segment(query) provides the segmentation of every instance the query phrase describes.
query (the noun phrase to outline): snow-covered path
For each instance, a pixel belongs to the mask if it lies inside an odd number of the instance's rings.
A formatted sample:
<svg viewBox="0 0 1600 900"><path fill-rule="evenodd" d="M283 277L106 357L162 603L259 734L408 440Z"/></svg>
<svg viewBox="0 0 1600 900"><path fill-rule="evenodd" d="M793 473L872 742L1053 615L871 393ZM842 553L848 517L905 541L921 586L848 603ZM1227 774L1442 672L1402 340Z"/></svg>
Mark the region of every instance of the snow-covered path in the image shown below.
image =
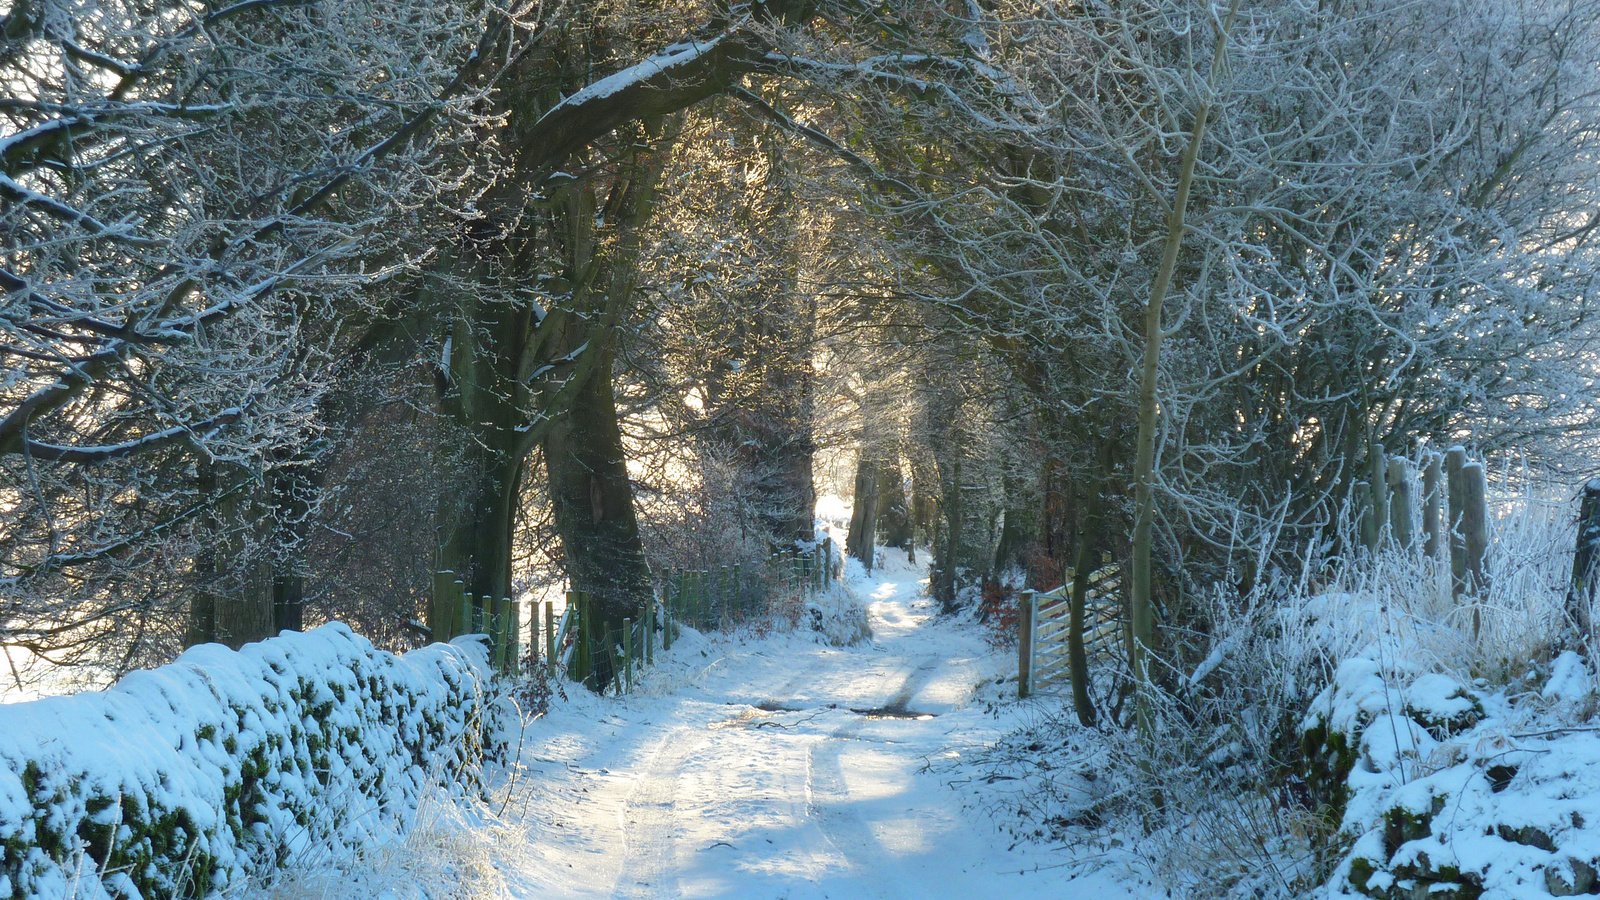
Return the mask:
<svg viewBox="0 0 1600 900"><path fill-rule="evenodd" d="M893 552L889 564L872 579L857 579L849 586L868 606L873 641L849 648L825 647L807 633L711 640L689 634L655 670L644 690L622 700L575 696L529 727L522 756L526 767L503 816L509 822L491 852L493 892L515 897L926 897L1133 896L1108 874L1073 879L1061 856L1027 844L1007 852L1012 841L983 816L964 807L964 794L949 786L964 754L994 740L1008 728L976 699L1003 693L994 679L1007 671L1008 658L988 648L974 626L936 619L934 604L922 596L924 573Z"/></svg>

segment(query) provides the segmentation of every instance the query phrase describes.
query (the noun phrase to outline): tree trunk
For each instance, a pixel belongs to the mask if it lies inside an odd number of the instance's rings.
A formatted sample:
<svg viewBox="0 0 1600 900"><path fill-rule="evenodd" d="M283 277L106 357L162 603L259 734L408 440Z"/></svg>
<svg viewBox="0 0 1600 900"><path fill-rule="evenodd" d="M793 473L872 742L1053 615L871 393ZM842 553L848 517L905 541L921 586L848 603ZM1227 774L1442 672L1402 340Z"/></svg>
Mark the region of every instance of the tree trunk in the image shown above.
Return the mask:
<svg viewBox="0 0 1600 900"><path fill-rule="evenodd" d="M1004 498L1001 529L991 567L997 576L1011 568L1026 569L1027 552L1036 539L1038 528L1036 507L1025 502L1031 498L1023 494L1023 479L1012 473L1009 469L1002 476Z"/></svg>
<svg viewBox="0 0 1600 900"><path fill-rule="evenodd" d="M879 467L877 482L877 528L882 544L904 550L909 548L913 541L913 529L910 506L898 460L895 465Z"/></svg>
<svg viewBox="0 0 1600 900"><path fill-rule="evenodd" d="M201 462L198 482L201 490L215 499L210 518L211 532L195 561L197 583L186 631L187 645L218 642L234 648L269 637L274 633L274 601L271 565L260 538L267 532L259 479L237 466Z"/></svg>
<svg viewBox="0 0 1600 900"><path fill-rule="evenodd" d="M919 540L926 541L931 548L936 543L935 534L939 517L937 464L923 451L912 455L910 462L912 478L911 502L912 542L908 551L911 561L915 563L915 546Z"/></svg>
<svg viewBox="0 0 1600 900"><path fill-rule="evenodd" d="M816 330L816 299L812 296L801 297L801 289L795 280L786 279L781 286L783 297L777 309L756 315L757 324L769 333L763 342L775 345L775 358L764 363L762 400L769 404L759 442L762 457L759 464L766 472L763 507L775 511L769 515L767 525L780 541L814 539L816 495L813 477L815 450L814 421L815 381L811 357ZM796 342L793 335L797 317L805 339ZM793 266L785 273L793 276Z"/></svg>
<svg viewBox="0 0 1600 900"><path fill-rule="evenodd" d="M587 593L592 603L594 635L620 628L624 618L634 617L654 593L640 537L613 390L609 348L591 347L588 352L605 353L605 358L579 390L571 407L550 425L542 442L556 529L561 539L566 570L573 589ZM608 668L609 654L597 657L593 689L605 690L614 675Z"/></svg>
<svg viewBox="0 0 1600 900"><path fill-rule="evenodd" d="M936 558L932 581L935 597L940 601L942 610L948 613L957 611L957 573L964 536L964 518L961 461L958 457L951 466L951 475L948 480L942 479L944 490L944 519L943 538L936 550Z"/></svg>
<svg viewBox="0 0 1600 900"><path fill-rule="evenodd" d="M1183 240L1186 208L1211 107L1209 100L1200 104L1181 162L1177 186L1168 217L1167 236L1144 316L1144 344L1138 395L1138 426L1135 469L1135 523L1132 538L1130 614L1131 629L1130 664L1140 698L1136 712L1139 733L1147 740L1153 736L1148 703L1141 698L1150 685L1147 655L1155 641L1152 595L1152 552L1154 517L1155 445L1158 408L1156 390L1163 333L1163 309ZM1214 84L1223 62L1225 40L1241 0L1234 0L1212 61L1210 83Z"/></svg>
<svg viewBox="0 0 1600 900"><path fill-rule="evenodd" d="M813 479L815 447L808 430L806 434L791 435L777 447L769 450L768 456L772 469L772 486L767 499L770 507L785 511L773 517L768 523L779 540L811 540L815 533L816 494Z"/></svg>
<svg viewBox="0 0 1600 900"><path fill-rule="evenodd" d="M872 571L876 540L878 508L878 468L864 448L858 459L851 520L847 536L846 549L848 555L862 562L868 573Z"/></svg>
<svg viewBox="0 0 1600 900"><path fill-rule="evenodd" d="M511 443L503 432L480 429L464 454L469 488L464 492L442 498L446 508L441 513L444 535L439 550L437 569L454 573L475 597L508 597L511 589L515 507L523 461L522 454L506 444ZM476 441L491 442L487 447Z"/></svg>
<svg viewBox="0 0 1600 900"><path fill-rule="evenodd" d="M214 641L216 634L216 609L218 601L218 575L223 566L223 549L216 540L201 543L193 563L194 584L184 642L187 647ZM214 465L204 458L197 461L196 494L211 499L217 496L218 484ZM213 536L221 533L222 523L215 505L206 518Z"/></svg>
<svg viewBox="0 0 1600 900"><path fill-rule="evenodd" d="M1097 476L1087 480L1081 490L1083 512L1076 535L1068 639L1069 669L1074 707L1080 723L1089 728L1095 724L1096 716L1089 690L1089 672L1085 640L1088 582L1098 560L1099 537L1103 527L1103 506L1108 472L1103 470ZM1103 456L1108 465L1110 444L1109 440L1103 442Z"/></svg>
<svg viewBox="0 0 1600 900"><path fill-rule="evenodd" d="M216 641L236 649L246 644L264 639L274 634L274 605L273 582L270 565L264 559L246 563L242 570L231 574L228 579L230 587L225 597L219 597L216 607Z"/></svg>

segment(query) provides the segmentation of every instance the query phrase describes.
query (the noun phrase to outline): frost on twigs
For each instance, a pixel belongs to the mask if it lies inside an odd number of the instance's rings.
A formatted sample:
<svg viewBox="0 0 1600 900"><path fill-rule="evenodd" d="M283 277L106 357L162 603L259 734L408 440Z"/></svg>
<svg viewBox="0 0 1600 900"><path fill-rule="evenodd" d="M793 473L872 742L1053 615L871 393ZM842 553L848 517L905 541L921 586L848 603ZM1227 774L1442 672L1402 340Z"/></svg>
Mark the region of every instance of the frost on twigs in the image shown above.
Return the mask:
<svg viewBox="0 0 1600 900"><path fill-rule="evenodd" d="M441 778L467 794L483 791L483 763L504 757L500 703L490 690L490 670L485 649L467 639L396 655L380 651L339 623L301 634L288 634L234 651L213 644L190 649L169 666L131 674L107 691L0 707L0 896L205 896L292 860L308 851L349 850L405 831L425 785Z"/></svg>

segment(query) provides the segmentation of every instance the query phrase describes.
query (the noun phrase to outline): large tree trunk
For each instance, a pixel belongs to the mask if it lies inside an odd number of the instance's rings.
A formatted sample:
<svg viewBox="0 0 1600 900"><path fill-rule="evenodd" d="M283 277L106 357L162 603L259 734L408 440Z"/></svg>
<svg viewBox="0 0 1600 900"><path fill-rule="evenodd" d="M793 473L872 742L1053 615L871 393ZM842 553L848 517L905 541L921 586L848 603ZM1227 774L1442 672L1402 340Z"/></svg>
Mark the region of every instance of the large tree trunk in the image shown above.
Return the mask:
<svg viewBox="0 0 1600 900"><path fill-rule="evenodd" d="M274 599L271 567L264 559L246 562L241 570L230 574L228 581L229 589L226 596L219 597L215 607L216 641L236 649L246 644L270 637L274 634Z"/></svg>
<svg viewBox="0 0 1600 900"><path fill-rule="evenodd" d="M437 569L453 572L476 597L507 597L511 589L515 505L523 462L522 455L505 446L503 439L495 442L502 446L471 444L465 454L469 488L460 494L443 496L441 516L444 531L438 554ZM484 440L500 437L496 432L481 432L474 437Z"/></svg>
<svg viewBox="0 0 1600 900"><path fill-rule="evenodd" d="M571 408L549 426L543 446L556 527L562 542L566 569L573 589L589 593L596 621L584 624L596 635L621 627L624 618L636 618L653 593L649 570L643 553L612 386L608 349L590 348L608 356L579 391ZM606 654L600 654L593 686L602 691L611 680Z"/></svg>
<svg viewBox="0 0 1600 900"><path fill-rule="evenodd" d="M912 546L914 534L910 507L900 466L897 460L894 465L884 465L879 468L877 483L877 510L879 539L883 545L905 550Z"/></svg>
<svg viewBox="0 0 1600 900"><path fill-rule="evenodd" d="M535 316L526 303L492 297L457 295L457 313L449 336L448 371L442 384L441 407L466 437L459 446L441 446L441 465L460 465L467 490L441 495L440 523L441 533L437 569L452 571L476 597L506 597L511 590L511 561L516 499L527 446L528 398L525 375L527 344Z"/></svg>
<svg viewBox="0 0 1600 900"><path fill-rule="evenodd" d="M642 548L608 365L595 372L571 409L550 425L543 445L557 530L560 534L568 572L575 589L585 591L594 598L596 612L617 622L634 615L651 593L651 583Z"/></svg>
<svg viewBox="0 0 1600 900"><path fill-rule="evenodd" d="M858 460L855 481L855 489L850 526L847 536L846 551L850 556L862 562L868 573L873 570L878 513L878 467L864 448Z"/></svg>

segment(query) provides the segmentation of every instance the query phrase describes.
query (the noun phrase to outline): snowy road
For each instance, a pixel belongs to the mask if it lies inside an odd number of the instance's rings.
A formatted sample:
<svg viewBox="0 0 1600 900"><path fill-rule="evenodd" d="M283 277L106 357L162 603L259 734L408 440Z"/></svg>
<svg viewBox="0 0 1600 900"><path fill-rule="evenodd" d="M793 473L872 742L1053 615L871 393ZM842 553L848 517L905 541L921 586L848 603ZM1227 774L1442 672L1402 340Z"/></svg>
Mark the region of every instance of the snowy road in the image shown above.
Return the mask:
<svg viewBox="0 0 1600 900"><path fill-rule="evenodd" d="M873 641L851 648L825 647L807 633L743 639L705 639L690 634L654 672L646 688L623 700L574 696L528 728L524 772L503 817L510 822L495 842L483 892L516 897L1091 897L1106 900L1134 895L1107 874L1072 879L1059 856L1027 844L1008 852L1011 841L983 816L964 808L963 795L949 785L965 754L995 739L1006 727L974 700L986 682L988 697L1002 694L993 679L1009 672L1007 656L987 648L975 627L936 619L932 602L922 597L924 572L894 558L876 578L855 580L850 587L869 609Z"/></svg>

